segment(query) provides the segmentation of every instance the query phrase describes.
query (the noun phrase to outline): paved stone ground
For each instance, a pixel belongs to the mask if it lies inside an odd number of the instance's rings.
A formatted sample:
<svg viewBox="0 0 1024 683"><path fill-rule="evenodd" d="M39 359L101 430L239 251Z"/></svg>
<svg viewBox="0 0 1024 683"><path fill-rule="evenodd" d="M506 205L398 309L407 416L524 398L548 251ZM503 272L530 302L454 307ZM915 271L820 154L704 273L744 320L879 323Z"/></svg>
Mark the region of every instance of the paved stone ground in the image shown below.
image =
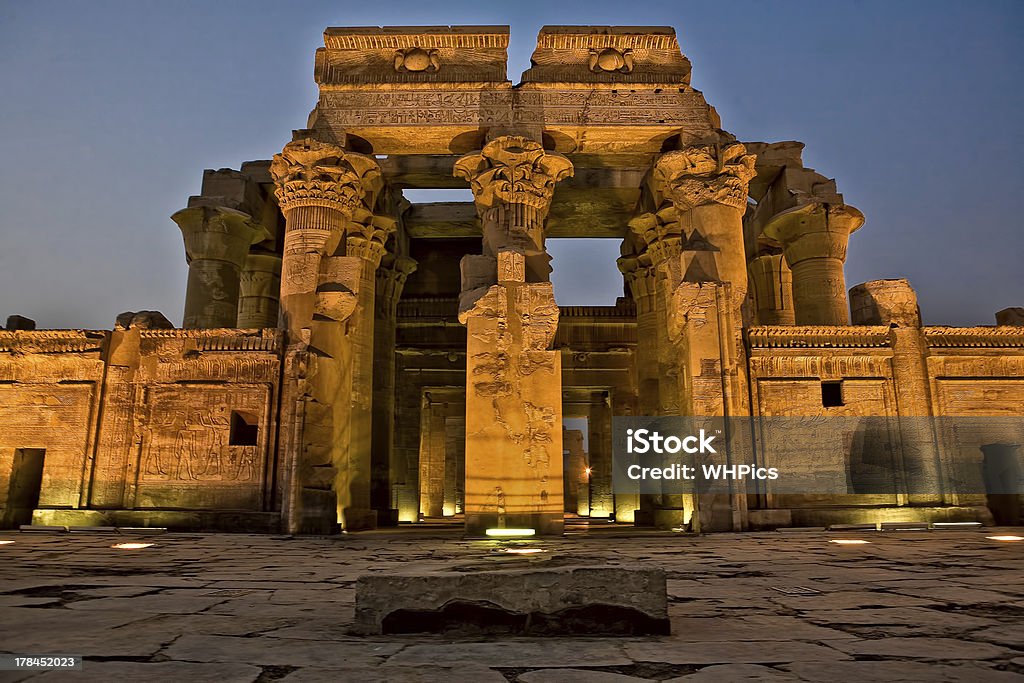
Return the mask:
<svg viewBox="0 0 1024 683"><path fill-rule="evenodd" d="M345 681L442 681L446 683L686 681L1024 681L1024 544L986 541L990 531L864 533L869 545L837 546L825 532L783 532L699 537L595 531L557 541L529 543L549 552L531 556L496 553L497 542L461 540L456 530L297 538L245 535L167 534L150 538L157 545L136 552L109 548L124 537L98 534L0 534L16 543L0 546L0 651L23 654L67 653L86 656L84 672L0 673L1 681L187 681L191 683ZM421 567L496 568L570 564L663 567L667 572L673 635L649 638L449 638L440 636L358 637L347 633L353 619L355 578L364 573ZM821 593L794 597L774 588L809 587Z"/></svg>

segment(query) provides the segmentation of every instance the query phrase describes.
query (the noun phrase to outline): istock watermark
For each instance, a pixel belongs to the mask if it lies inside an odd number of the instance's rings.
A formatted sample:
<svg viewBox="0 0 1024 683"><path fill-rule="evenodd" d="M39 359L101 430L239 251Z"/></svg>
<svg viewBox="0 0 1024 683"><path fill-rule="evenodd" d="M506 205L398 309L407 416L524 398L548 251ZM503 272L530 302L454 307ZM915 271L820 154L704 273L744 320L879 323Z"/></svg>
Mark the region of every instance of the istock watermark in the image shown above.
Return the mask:
<svg viewBox="0 0 1024 683"><path fill-rule="evenodd" d="M904 494L967 495L1024 495L1024 417L950 417L832 416L772 417L614 417L613 422L613 488L616 493L696 493L857 494L897 496Z"/></svg>

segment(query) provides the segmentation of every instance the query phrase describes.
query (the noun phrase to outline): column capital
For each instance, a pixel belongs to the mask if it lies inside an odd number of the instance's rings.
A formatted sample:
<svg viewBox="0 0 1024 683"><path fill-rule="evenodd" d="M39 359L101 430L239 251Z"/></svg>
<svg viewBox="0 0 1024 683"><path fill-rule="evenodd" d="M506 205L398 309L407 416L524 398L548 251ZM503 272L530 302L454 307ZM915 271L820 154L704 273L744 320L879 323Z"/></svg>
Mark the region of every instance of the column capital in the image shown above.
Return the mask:
<svg viewBox="0 0 1024 683"><path fill-rule="evenodd" d="M283 213L300 206L309 206L336 209L349 217L359 207L372 207L378 194L383 187L383 177L377 162L371 157L349 151L339 146L309 138L289 142L280 153L275 155L270 166L271 175L277 185L275 193Z"/></svg>
<svg viewBox="0 0 1024 683"><path fill-rule="evenodd" d="M800 197L796 206L781 212L769 219L763 231L764 235L782 245L788 264L792 266L810 258L833 258L845 261L849 235L864 225L864 214L854 207L846 204L830 204L810 195Z"/></svg>
<svg viewBox="0 0 1024 683"><path fill-rule="evenodd" d="M478 211L482 216L484 212L501 204L513 204L529 206L537 210L542 220L548 213L556 182L573 175L573 164L561 154L545 151L541 144L522 136L509 135L497 138L486 144L480 152L464 155L455 162L453 172L455 176L469 181Z"/></svg>
<svg viewBox="0 0 1024 683"><path fill-rule="evenodd" d="M747 154L745 146L740 142L717 143L693 145L682 150L667 152L658 158L653 168L652 183L658 199L670 202L681 213L703 205L719 204L742 210L746 207L749 181L755 176L755 155Z"/></svg>
<svg viewBox="0 0 1024 683"><path fill-rule="evenodd" d="M616 264L624 279L637 306L637 310L639 314L651 313L654 309L654 298L657 294L655 269L651 265L646 255L634 255L617 258Z"/></svg>
<svg viewBox="0 0 1024 683"><path fill-rule="evenodd" d="M678 259L683 247L683 233L678 213L674 207L669 206L662 209L656 213L652 212L643 213L630 220L628 226L633 233L639 236L646 246L645 254L653 266L658 267L671 259Z"/></svg>
<svg viewBox="0 0 1024 683"><path fill-rule="evenodd" d="M253 220L249 214L227 207L210 205L196 205L178 211L170 217L177 224L183 235L187 262L204 259L226 261L240 267L244 264L250 246L271 237L265 227Z"/></svg>
<svg viewBox="0 0 1024 683"><path fill-rule="evenodd" d="M397 256L390 254L386 254L381 264L376 271L376 296L377 302L376 311L379 318L394 317L398 302L408 276L416 270L418 263L414 259L404 256Z"/></svg>
<svg viewBox="0 0 1024 683"><path fill-rule="evenodd" d="M397 220L381 215L376 215L360 209L356 211L348 227L345 239L346 243L345 255L358 257L372 263L374 268L378 267L386 251L386 243L388 238L397 228Z"/></svg>

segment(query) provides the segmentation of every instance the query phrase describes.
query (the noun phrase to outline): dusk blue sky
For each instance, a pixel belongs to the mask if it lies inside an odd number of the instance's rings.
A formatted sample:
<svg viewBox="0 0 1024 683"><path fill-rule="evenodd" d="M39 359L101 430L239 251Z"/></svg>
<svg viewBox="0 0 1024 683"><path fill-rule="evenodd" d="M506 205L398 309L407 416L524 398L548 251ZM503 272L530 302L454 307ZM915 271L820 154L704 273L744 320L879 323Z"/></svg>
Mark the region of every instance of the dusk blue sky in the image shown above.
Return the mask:
<svg viewBox="0 0 1024 683"><path fill-rule="evenodd" d="M917 290L926 324L992 324L994 310L1024 304L1024 227L1019 206L1024 189L1024 2L889 2L680 2L423 2L180 2L28 2L0 0L0 317L19 312L46 327L110 328L119 311L157 308L180 325L186 272L180 233L169 217L199 191L203 168L238 167L243 160L270 158L303 125L316 99L312 58L327 26L510 24L509 74L514 82L527 67L538 29L544 24L669 25L676 28L683 51L693 63L693 83L717 109L725 128L742 140L802 140L805 164L836 180L847 202L863 210L868 222L852 239L846 269L848 287L875 278L906 276ZM614 263L619 245L606 241L552 242L557 299L563 304L611 304L622 288Z"/></svg>

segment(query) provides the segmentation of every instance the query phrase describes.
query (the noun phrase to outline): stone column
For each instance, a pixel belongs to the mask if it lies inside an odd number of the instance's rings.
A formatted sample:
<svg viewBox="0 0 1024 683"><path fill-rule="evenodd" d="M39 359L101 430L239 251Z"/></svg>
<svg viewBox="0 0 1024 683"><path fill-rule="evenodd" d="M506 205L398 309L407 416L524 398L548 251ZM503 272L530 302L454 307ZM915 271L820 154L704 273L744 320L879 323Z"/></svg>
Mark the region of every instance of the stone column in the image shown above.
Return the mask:
<svg viewBox="0 0 1024 683"><path fill-rule="evenodd" d="M383 257L387 238L395 229L396 221L382 216L366 215L361 222L352 221L346 240L346 255L359 259L359 281L358 304L349 327L349 339L352 346L352 372L350 448L350 472L354 486L350 486L350 503L346 514L362 528L371 528L376 525L377 513L373 505L372 495L374 470L387 476L387 468L373 465L373 442L374 346L376 297L376 271ZM383 490L378 489L380 495L387 492L387 483L385 478Z"/></svg>
<svg viewBox="0 0 1024 683"><path fill-rule="evenodd" d="M642 415L678 415L677 367L671 343L667 335L667 317L666 302L670 294L669 284L672 280L668 271L678 262L683 238L678 217L673 208L669 207L657 213L645 213L630 221L629 226L645 245L630 283L644 299L649 298L650 310L646 306L642 317L638 300L638 335L648 331L650 336L638 350L638 380L641 384L640 410ZM650 396L642 396L647 391L653 392Z"/></svg>
<svg viewBox="0 0 1024 683"><path fill-rule="evenodd" d="M429 394L425 394L421 420L420 475L420 514L425 517L443 517L446 464L446 435L445 424L446 404L431 401Z"/></svg>
<svg viewBox="0 0 1024 683"><path fill-rule="evenodd" d="M792 270L792 283L796 325L849 325L849 318L844 271L849 235L863 225L864 215L851 205L830 205L812 197L806 197L801 203L772 217L764 228L764 234L782 245L786 260Z"/></svg>
<svg viewBox="0 0 1024 683"><path fill-rule="evenodd" d="M617 264L623 275L636 306L637 340L635 362L638 397L638 410L640 415L652 416L661 414L659 385L662 378L658 365L658 346L659 336L655 268L651 266L647 255L618 258Z"/></svg>
<svg viewBox="0 0 1024 683"><path fill-rule="evenodd" d="M282 256L267 252L250 252L246 259L240 282L240 297L238 309L238 328L277 328L279 313L280 279Z"/></svg>
<svg viewBox="0 0 1024 683"><path fill-rule="evenodd" d="M954 502L945 499L939 452L936 446L937 436L932 418L933 410L927 365L928 345L921 329L922 325L916 294L906 279L889 279L865 282L850 289L853 325L890 325L893 354L892 363L898 418L888 421L890 428L898 423L903 469L903 473L894 472L894 477L904 479L907 492L902 495L902 502L914 505L932 505Z"/></svg>
<svg viewBox="0 0 1024 683"><path fill-rule="evenodd" d="M364 426L353 419L352 396L370 396L365 384L368 370L359 366L368 349L372 355L373 273L366 274L366 261L378 248L365 242L373 238L371 209L382 186L381 171L373 159L334 145L307 138L293 141L272 161L270 171L277 185L276 194L286 221L280 302L281 320L289 341L286 353L301 356L304 362L291 364L304 369L301 381L285 377L281 441L289 450L289 518L309 521L313 516L308 507L322 507L329 494L334 500L334 516L346 530L372 528L375 519L370 508L370 457L368 443L352 448L360 427L370 432L368 409ZM329 481L329 491L323 493L322 482Z"/></svg>
<svg viewBox="0 0 1024 683"><path fill-rule="evenodd" d="M484 255L463 258L459 319L467 328L466 477L465 506L467 535L480 536L489 528L528 528L539 534L558 535L563 529L561 362L559 351L549 351L557 326L558 312L549 278L549 258L544 250L544 225L556 182L572 174L572 164L561 155L545 152L539 143L519 136L503 136L488 143L481 152L461 157L454 166L455 175L469 180L484 232Z"/></svg>
<svg viewBox="0 0 1024 683"><path fill-rule="evenodd" d="M591 404L588 425L588 457L591 474L589 479L590 517L608 518L616 512L612 484L612 413L610 397L605 396L603 402Z"/></svg>
<svg viewBox="0 0 1024 683"><path fill-rule="evenodd" d="M750 284L756 308L756 321L758 325L795 325L795 315L792 288L792 273L782 254L763 254L753 259L748 265Z"/></svg>
<svg viewBox="0 0 1024 683"><path fill-rule="evenodd" d="M656 194L670 203L677 213L682 235L681 251L687 254L682 271L676 277L689 282L727 282L731 284L731 293L740 305L747 292L747 269L745 256L742 218L746 209L748 183L755 175L755 156L746 154L745 146L737 142L722 141L706 144L700 144L661 155L654 166L652 183Z"/></svg>
<svg viewBox="0 0 1024 683"><path fill-rule="evenodd" d="M251 245L269 237L265 229L246 213L220 206L193 206L176 212L171 217L182 231L189 270L183 324L183 328L236 328L240 291L240 274Z"/></svg>
<svg viewBox="0 0 1024 683"><path fill-rule="evenodd" d="M394 458L395 370L396 313L398 304L406 279L416 269L416 262L411 258L386 254L376 273L376 299L373 342L374 352L373 365L375 378L373 383L372 454L372 480L371 503L378 516L378 524L392 526L398 523L398 509L392 507L391 484L404 479L403 463Z"/></svg>
<svg viewBox="0 0 1024 683"><path fill-rule="evenodd" d="M463 416L446 416L445 427L444 472L443 511L444 516L454 516L460 507L460 490L461 486L459 461L464 458L465 429Z"/></svg>
<svg viewBox="0 0 1024 683"><path fill-rule="evenodd" d="M678 216L683 238L678 260L666 262L669 298L666 303L668 336L675 345L674 359L678 364L680 414L699 417L726 418L749 414L746 380L741 308L746 296L748 277L744 248L742 217L746 208L748 183L754 175L754 156L746 154L744 145L724 139L664 154L656 162L653 173L654 193L670 203ZM663 511L658 526L691 522L694 531L742 530L745 522L745 496L732 494L705 494L682 497L682 514L677 518ZM727 422L723 424L726 464L749 462L749 440L729 433Z"/></svg>

